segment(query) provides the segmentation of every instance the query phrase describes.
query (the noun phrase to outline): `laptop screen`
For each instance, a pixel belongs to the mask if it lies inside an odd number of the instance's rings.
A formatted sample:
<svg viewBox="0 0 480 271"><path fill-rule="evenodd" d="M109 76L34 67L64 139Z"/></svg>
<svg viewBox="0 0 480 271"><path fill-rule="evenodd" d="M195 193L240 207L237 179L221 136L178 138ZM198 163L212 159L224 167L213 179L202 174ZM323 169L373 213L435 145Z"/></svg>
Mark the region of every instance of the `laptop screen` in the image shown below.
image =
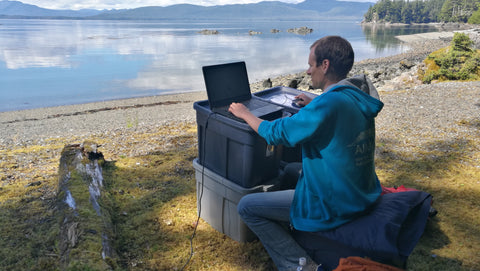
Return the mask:
<svg viewBox="0 0 480 271"><path fill-rule="evenodd" d="M202 67L207 94L210 106L212 108L220 107L228 105L234 102L240 102L251 99L250 87L245 62L238 62L206 66Z"/></svg>

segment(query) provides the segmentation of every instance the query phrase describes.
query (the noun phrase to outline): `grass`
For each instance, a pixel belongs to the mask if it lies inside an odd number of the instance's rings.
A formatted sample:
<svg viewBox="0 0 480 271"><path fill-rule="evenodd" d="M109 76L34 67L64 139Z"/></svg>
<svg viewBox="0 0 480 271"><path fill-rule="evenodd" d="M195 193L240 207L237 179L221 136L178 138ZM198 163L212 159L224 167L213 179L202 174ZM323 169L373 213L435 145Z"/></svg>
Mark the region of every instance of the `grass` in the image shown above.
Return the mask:
<svg viewBox="0 0 480 271"><path fill-rule="evenodd" d="M105 192L112 215L115 237L114 243L118 256L115 270L181 270L190 256L190 239L197 221L196 200L196 181L192 161L198 156L195 124L185 124L181 127L166 127L156 132L146 133L131 132L120 140L109 136L92 136L88 138L59 138L48 140L41 145L36 143L11 147L3 146L0 154L0 270L60 270L58 245L59 231L57 200L59 158L64 145L89 140L104 145L100 148L106 159L104 167ZM408 270L480 270L480 175L478 138L446 141L432 141L408 153L395 152L393 146L406 143L379 138L377 144L377 167L379 176L385 186L402 185L427 191L434 196L434 206L440 213L428 223L424 235L408 260ZM273 264L259 242L239 243L216 231L201 219L193 243L194 254L186 269L191 270L273 270ZM98 270L86 263L90 253L98 253L98 248L84 248L83 253L76 254L76 265L72 265L69 270ZM151 150L143 152L131 152L148 144ZM461 124L480 128L479 123L466 122Z"/></svg>
<svg viewBox="0 0 480 271"><path fill-rule="evenodd" d="M431 193L434 197L434 207L439 210L438 216L428 223L425 233L409 259L408 265L410 270L480 270L480 260L478 252L480 250L480 220L478 216L480 209L479 201L480 197L480 170L478 162L480 158L476 145L472 141L459 139L453 142L431 142L426 146L419 146L417 153L403 154L390 153L388 149L383 148L381 152L389 153L376 161L379 169L379 177L384 180L389 180L383 185L398 185L403 184L408 187L413 187ZM441 149L450 150L442 153Z"/></svg>

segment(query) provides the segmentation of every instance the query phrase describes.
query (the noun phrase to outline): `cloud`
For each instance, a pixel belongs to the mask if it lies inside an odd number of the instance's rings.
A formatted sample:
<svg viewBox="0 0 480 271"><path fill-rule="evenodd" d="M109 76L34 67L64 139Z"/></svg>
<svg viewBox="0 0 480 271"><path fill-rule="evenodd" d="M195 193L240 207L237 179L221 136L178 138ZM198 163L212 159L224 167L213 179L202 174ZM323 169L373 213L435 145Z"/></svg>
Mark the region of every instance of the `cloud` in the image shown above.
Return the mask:
<svg viewBox="0 0 480 271"><path fill-rule="evenodd" d="M118 28L123 24L103 25L97 22L82 22L72 27L48 27L42 31L30 30L21 35L13 35L8 39L0 39L0 63L4 62L8 70L18 70L32 68L55 68L65 76L90 76L105 75L106 79L120 78L106 84L104 91L123 91L126 87L139 93L150 93L149 91L167 90L180 91L203 90L204 86L201 70L201 66L228 62L246 60L251 82L255 82L269 77L304 70L307 62L309 41L304 41L302 36L288 35L282 38L282 42L292 45L278 48L278 35L249 36L248 32L216 35L171 35L156 28ZM101 80L89 80L94 84L103 81ZM64 82L63 77L58 77L59 82ZM264 61L267 59L277 59L273 61ZM92 73L89 69L96 69ZM222 48L217 50L212 48Z"/></svg>
<svg viewBox="0 0 480 271"><path fill-rule="evenodd" d="M246 4L259 2L263 0L81 0L83 1L75 0L21 0L21 2L38 6L43 8L54 9L71 9L75 10L82 9L125 9L149 6L166 6L185 3L190 4L209 6L215 5L238 4ZM288 3L298 3L304 0L279 0Z"/></svg>

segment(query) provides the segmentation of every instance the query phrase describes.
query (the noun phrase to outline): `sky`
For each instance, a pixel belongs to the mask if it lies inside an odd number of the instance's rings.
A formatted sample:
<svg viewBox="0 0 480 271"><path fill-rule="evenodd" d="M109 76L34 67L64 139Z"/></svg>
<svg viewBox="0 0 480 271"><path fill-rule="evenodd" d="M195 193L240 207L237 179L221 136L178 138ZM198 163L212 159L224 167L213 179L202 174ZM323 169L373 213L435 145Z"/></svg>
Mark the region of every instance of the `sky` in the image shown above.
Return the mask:
<svg viewBox="0 0 480 271"><path fill-rule="evenodd" d="M263 0L17 0L24 3L30 4L49 9L69 9L73 10L84 9L95 9L99 10L108 9L128 9L147 6L168 6L178 4L191 4L207 6L233 4L243 4L260 2ZM302 2L305 0L278 0L287 3L297 3ZM350 0L364 2L372 0Z"/></svg>
<svg viewBox="0 0 480 271"><path fill-rule="evenodd" d="M260 2L262 0L17 0L24 3L35 5L43 8L54 9L71 9L75 10L88 8L95 9L124 9L148 6L168 6L178 4L192 4L206 6L234 4L243 4ZM298 3L304 0L280 0L281 2L292 3Z"/></svg>

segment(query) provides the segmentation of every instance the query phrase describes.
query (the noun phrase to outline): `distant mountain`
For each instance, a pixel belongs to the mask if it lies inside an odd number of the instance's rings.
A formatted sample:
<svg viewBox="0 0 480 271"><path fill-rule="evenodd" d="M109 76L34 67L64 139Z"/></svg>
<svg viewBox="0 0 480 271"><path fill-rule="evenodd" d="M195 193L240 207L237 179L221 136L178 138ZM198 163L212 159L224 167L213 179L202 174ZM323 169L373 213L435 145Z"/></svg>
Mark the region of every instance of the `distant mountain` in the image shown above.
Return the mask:
<svg viewBox="0 0 480 271"><path fill-rule="evenodd" d="M330 14L334 14L338 16L349 14L357 14L361 13L363 15L367 11L369 7L375 4L376 0L371 0L371 2L353 2L347 1L325 0L306 0L303 2L294 5L298 8L306 10L314 10L326 15Z"/></svg>
<svg viewBox="0 0 480 271"><path fill-rule="evenodd" d="M101 13L105 11L91 9L75 10L56 10L41 8L37 6L23 3L18 1L11 1L5 0L0 2L0 15L13 16L19 16L26 17L24 16L33 17L83 17L96 15Z"/></svg>
<svg viewBox="0 0 480 271"><path fill-rule="evenodd" d="M356 2L351 2L331 0L306 0L298 4L292 4L276 1L267 1L251 4L241 4L210 6L204 6L185 4L180 4L164 7L156 6L142 7L133 9L101 11L97 10L81 10L77 11L69 10L56 10L46 9L16 1L9 1L5 0L0 2L0 15L10 16L35 17L71 17L89 19L98 19L107 20L111 19L120 20L163 20L186 19L195 19L199 20L206 19L232 20L251 19L298 20L337 18L352 18L361 19L368 9L374 3Z"/></svg>
<svg viewBox="0 0 480 271"><path fill-rule="evenodd" d="M318 12L298 9L282 2L261 2L254 4L242 4L215 6L206 7L202 6L183 4L175 5L164 7L144 7L128 10L121 11L107 12L94 16L91 18L104 19L117 19L121 20L136 19L152 20L157 19L195 19L199 20L204 19L228 19L232 20L241 19L255 19L259 18L282 19L309 18L319 18Z"/></svg>

